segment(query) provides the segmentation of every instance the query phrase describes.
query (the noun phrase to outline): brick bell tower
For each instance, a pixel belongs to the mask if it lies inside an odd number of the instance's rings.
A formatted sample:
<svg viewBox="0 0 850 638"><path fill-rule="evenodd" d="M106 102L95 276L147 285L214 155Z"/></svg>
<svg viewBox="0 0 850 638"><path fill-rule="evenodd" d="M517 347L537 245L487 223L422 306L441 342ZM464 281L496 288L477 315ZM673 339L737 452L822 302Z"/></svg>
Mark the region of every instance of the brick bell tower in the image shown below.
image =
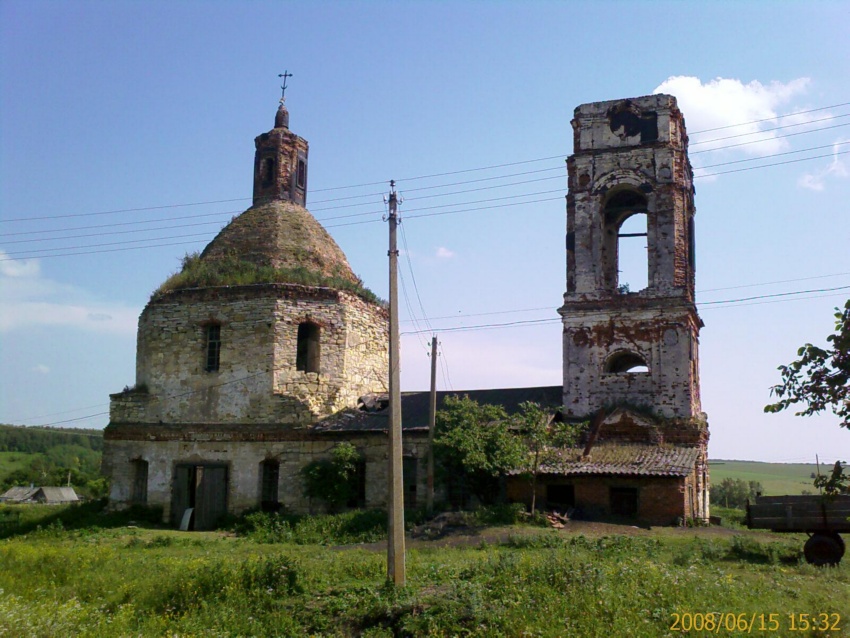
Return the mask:
<svg viewBox="0 0 850 638"><path fill-rule="evenodd" d="M282 97L276 114L274 129L255 138L255 150L253 201L254 206L278 200L291 202L306 207L308 146L308 142L289 130L289 113L286 107Z"/></svg>
<svg viewBox="0 0 850 638"><path fill-rule="evenodd" d="M694 301L695 264L694 245L694 192L684 119L673 96L654 95L631 99L583 104L574 111L574 154L567 160L569 192L567 199L567 290L559 312L563 319L564 413L580 419L603 407L619 405L647 409L661 417L686 419L701 416L698 367L698 334L702 325ZM639 290L623 281L621 259L625 242L639 242L637 254L646 260L642 266L647 286ZM631 231L636 221L640 232L626 232L623 224Z"/></svg>

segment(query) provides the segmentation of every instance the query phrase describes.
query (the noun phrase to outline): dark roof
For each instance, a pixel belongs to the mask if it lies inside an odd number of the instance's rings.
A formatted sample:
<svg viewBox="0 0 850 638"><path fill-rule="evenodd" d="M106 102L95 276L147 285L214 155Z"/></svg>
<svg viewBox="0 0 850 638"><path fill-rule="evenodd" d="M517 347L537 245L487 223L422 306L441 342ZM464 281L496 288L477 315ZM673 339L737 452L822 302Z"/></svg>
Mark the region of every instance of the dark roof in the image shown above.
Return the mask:
<svg viewBox="0 0 850 638"><path fill-rule="evenodd" d="M478 403L500 405L510 414L518 411L520 404L527 401L534 402L550 408L559 408L562 404L563 386L537 387L437 392L437 410L441 408L447 396L467 396ZM360 409L348 409L334 414L320 421L311 429L316 432L349 432L386 431L388 418L387 395L375 395ZM429 391L402 392L402 431L427 431L429 422Z"/></svg>
<svg viewBox="0 0 850 638"><path fill-rule="evenodd" d="M693 471L701 449L696 447L645 445L602 443L594 446L587 457L582 456L583 448L570 448L561 452L559 460L543 467L540 473L567 476L598 475L664 476L679 477L686 476Z"/></svg>

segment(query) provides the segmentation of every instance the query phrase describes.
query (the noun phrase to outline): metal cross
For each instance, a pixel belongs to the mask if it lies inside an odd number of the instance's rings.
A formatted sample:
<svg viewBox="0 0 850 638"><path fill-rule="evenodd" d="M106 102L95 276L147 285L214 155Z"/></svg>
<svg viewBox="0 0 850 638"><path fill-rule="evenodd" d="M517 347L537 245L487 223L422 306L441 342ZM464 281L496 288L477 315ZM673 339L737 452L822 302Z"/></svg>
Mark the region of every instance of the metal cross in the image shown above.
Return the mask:
<svg viewBox="0 0 850 638"><path fill-rule="evenodd" d="M279 74L278 77L284 77L282 87L281 85L282 93L281 102L285 101L285 91L287 87L287 79L294 75L285 70L284 74Z"/></svg>

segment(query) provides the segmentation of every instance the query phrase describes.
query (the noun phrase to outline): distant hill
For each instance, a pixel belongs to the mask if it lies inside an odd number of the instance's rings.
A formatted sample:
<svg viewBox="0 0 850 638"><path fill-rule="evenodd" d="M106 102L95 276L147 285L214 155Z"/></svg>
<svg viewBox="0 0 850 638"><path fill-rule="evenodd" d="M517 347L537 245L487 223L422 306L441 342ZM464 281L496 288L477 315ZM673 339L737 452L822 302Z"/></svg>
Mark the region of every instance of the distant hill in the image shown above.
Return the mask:
<svg viewBox="0 0 850 638"><path fill-rule="evenodd" d="M761 483L765 495L787 495L802 494L804 490L816 494L812 475L817 473L817 464L788 463L771 463L751 461L712 459L709 463L710 483L718 485L724 478L741 479L746 482L755 481ZM831 466L821 464L820 473L825 473L831 471Z"/></svg>
<svg viewBox="0 0 850 638"><path fill-rule="evenodd" d="M17 426L0 424L0 452L46 453L50 448L60 445L74 445L100 452L103 448L103 431L94 429L67 429L40 427Z"/></svg>

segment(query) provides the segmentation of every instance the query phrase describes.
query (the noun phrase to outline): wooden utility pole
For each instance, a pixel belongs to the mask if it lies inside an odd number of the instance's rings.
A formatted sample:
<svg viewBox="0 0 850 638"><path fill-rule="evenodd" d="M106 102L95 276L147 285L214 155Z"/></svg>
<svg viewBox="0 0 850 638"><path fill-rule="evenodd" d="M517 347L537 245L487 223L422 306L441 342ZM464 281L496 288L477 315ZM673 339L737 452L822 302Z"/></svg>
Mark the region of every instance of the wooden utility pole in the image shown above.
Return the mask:
<svg viewBox="0 0 850 638"><path fill-rule="evenodd" d="M436 413L436 384L437 362L437 336L433 335L431 345L431 377L429 411L429 428L428 433L429 439L427 463L427 483L426 508L429 513L433 512L434 498L434 474L435 470L433 445L435 433Z"/></svg>
<svg viewBox="0 0 850 638"><path fill-rule="evenodd" d="M391 188L388 199L389 213L389 273L390 329L389 362L390 371L389 386L389 432L388 501L388 557L387 562L388 580L401 587L405 584L404 506L403 495L402 460L401 398L400 393L400 363L397 280L398 266L397 231L398 218L397 213L398 199L395 189L395 183L393 179L390 183Z"/></svg>

